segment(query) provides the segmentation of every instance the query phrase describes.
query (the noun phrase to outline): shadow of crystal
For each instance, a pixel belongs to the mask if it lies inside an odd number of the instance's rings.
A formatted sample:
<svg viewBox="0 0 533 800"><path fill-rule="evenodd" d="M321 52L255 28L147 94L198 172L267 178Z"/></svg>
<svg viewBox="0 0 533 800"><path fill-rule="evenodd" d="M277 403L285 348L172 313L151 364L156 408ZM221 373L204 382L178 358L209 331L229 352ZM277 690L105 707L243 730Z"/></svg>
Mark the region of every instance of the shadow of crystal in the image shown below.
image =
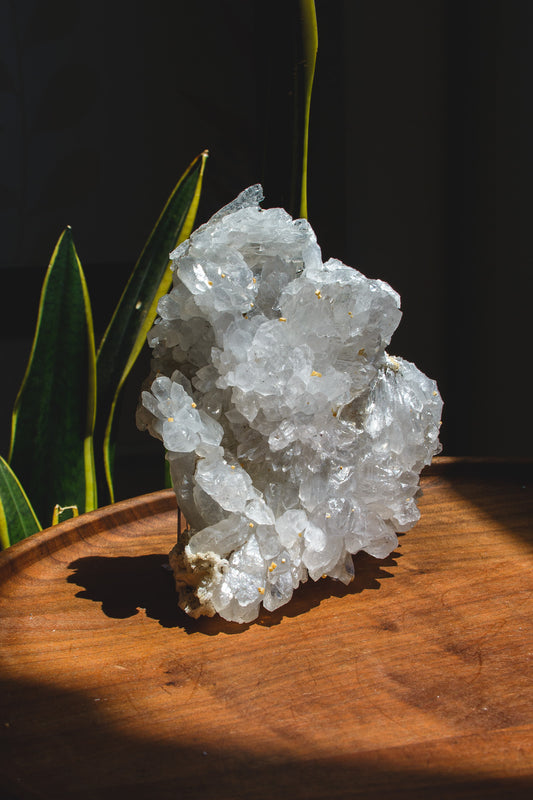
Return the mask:
<svg viewBox="0 0 533 800"><path fill-rule="evenodd" d="M229 622L219 617L192 619L178 607L173 576L167 567L168 561L166 555L156 554L128 557L86 556L69 563L69 569L74 571L66 580L82 588L75 597L100 603L102 611L109 618L124 619L137 615L143 609L147 617L156 620L162 627L171 628L178 627L189 633L203 633L207 635L241 633L255 624L269 627L280 623L284 617L293 617L303 613L331 597L338 597L378 589L381 581L394 575L386 569L395 566L401 553L395 551L385 559L379 560L361 552L354 557L355 578L348 586L331 579L323 579L317 582L309 581L295 591L290 602L273 612L262 609L258 618L252 623L244 624Z"/></svg>

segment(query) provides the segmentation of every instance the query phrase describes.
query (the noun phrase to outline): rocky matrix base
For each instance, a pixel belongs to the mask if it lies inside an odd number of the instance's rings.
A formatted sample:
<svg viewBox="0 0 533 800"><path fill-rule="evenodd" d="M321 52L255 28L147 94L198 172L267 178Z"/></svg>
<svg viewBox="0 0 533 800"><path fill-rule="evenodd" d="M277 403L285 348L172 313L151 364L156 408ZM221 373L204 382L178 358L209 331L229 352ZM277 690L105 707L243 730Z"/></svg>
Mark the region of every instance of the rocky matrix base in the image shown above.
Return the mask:
<svg viewBox="0 0 533 800"><path fill-rule="evenodd" d="M288 602L300 582L327 576L349 583L354 575L352 554L362 550L381 559L397 546L396 532L409 530L420 516L416 503L420 471L440 449L438 437L442 404L436 384L410 363L385 352L400 319L399 297L386 282L371 279L333 259L323 263L315 235L306 220L294 220L282 209L261 210L262 187L253 185L173 251L174 288L159 301L157 319L148 337L153 353L153 372L138 411L137 424L164 442L177 500L191 527L182 533L170 557L182 608L192 616L219 614L226 619L246 623L257 617L261 603L271 611Z"/></svg>

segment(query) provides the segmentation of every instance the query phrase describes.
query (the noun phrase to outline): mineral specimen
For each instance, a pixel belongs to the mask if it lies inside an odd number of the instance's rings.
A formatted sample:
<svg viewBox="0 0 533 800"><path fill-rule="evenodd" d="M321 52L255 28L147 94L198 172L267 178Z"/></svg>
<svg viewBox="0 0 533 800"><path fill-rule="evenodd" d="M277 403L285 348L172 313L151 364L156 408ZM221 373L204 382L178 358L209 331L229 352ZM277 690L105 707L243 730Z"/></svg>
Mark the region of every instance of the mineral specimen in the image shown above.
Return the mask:
<svg viewBox="0 0 533 800"><path fill-rule="evenodd" d="M372 279L332 258L324 264L316 238L307 220L293 220L282 208L261 209L262 189L257 184L244 191L171 253L174 274L172 290L158 302L158 317L147 339L154 352L149 391L143 391L137 417L138 426L164 441L175 493L189 524L170 555L181 607L192 616L219 614L229 621L248 622L257 617L261 604L270 611L288 602L299 583L327 576L348 583L354 576L352 555L361 550L382 559L397 546L396 532L409 530L420 516L416 503L420 471L440 449L438 435L442 403L435 383L410 363L385 352L400 319L399 296L384 281Z"/></svg>

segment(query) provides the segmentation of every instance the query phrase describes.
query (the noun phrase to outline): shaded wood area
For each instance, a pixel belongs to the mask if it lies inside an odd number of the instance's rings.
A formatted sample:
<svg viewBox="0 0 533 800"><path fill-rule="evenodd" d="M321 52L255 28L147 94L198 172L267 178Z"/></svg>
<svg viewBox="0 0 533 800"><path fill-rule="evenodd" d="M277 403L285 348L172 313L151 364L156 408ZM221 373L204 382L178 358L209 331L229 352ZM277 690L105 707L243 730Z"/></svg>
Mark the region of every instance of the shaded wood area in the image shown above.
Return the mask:
<svg viewBox="0 0 533 800"><path fill-rule="evenodd" d="M102 509L43 532L1 554L0 560L0 783L13 798L114 798L121 788L131 798L271 798L416 797L529 797L533 786L532 592L533 464L439 459L423 476L422 520L382 562L362 553L355 557L356 579L348 588L329 580L303 585L289 605L271 614L264 611L257 623L242 626L217 619L190 620L176 606L172 575L163 568L176 534L176 507L172 492L159 492Z"/></svg>

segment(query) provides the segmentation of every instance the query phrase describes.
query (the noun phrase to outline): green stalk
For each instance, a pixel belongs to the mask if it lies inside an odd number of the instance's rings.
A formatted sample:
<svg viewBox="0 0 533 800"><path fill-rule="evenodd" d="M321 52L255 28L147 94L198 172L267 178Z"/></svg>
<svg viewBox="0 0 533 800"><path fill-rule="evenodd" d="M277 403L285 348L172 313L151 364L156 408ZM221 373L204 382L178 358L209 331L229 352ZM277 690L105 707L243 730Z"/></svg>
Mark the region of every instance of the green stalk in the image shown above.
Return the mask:
<svg viewBox="0 0 533 800"><path fill-rule="evenodd" d="M300 0L300 7L302 22L303 56L304 84L304 101L302 143L302 161L300 195L300 217L307 219L308 215L307 198L308 146L311 100L318 46L318 31L315 4L314 0Z"/></svg>

